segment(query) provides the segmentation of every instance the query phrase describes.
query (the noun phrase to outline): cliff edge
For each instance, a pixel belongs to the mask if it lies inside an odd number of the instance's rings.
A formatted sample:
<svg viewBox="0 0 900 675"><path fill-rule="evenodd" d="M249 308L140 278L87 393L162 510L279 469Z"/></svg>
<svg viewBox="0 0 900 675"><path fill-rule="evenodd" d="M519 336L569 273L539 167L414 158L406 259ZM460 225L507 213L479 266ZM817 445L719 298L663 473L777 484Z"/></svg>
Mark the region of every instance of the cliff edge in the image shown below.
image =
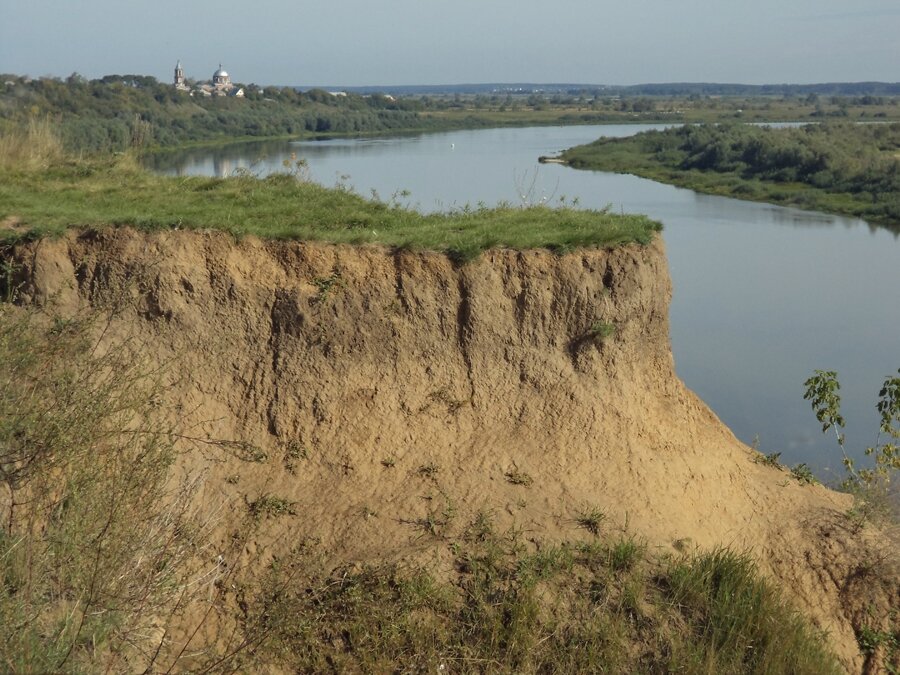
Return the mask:
<svg viewBox="0 0 900 675"><path fill-rule="evenodd" d="M559 256L544 250L492 250L460 266L443 254L369 247L234 238L218 231L145 233L122 228L79 232L20 245L13 251L22 301L56 306L60 312L113 311L103 340L131 339L168 374L167 403L177 410L186 449L209 444L230 450L218 456L188 450L180 459L182 471L203 474L200 499L223 510L218 537L228 537L230 516L264 494L292 502L292 516L268 520L242 553L244 563L268 559L313 536L339 562L443 558L448 554L422 527L460 529L479 512L490 512L501 526L520 528L535 544L589 536L576 522L583 509L600 508L606 516L605 526L633 533L663 552L723 546L748 551L830 638L834 649L849 670L863 669L855 634L871 607L886 612L900 597L897 577L879 576L871 560L887 554L872 528L852 529L844 516L851 499L818 485L801 485L779 470L753 461L757 453L744 446L676 376L667 331L671 289L662 241L607 250L583 250Z"/></svg>

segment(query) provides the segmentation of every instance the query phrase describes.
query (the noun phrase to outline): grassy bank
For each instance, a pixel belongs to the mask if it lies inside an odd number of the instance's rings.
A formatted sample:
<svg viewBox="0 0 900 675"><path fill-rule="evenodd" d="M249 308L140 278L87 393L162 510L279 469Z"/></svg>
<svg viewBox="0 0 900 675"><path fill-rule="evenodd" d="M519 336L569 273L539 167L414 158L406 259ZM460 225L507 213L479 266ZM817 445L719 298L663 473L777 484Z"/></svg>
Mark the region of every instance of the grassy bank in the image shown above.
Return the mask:
<svg viewBox="0 0 900 675"><path fill-rule="evenodd" d="M494 533L487 515L474 523L463 540L454 542L457 572L451 580L439 580L426 569L390 565L318 574L284 584L285 561L271 570L247 611L244 626L268 630L265 648L244 662L256 666L273 664L297 672L537 672L836 673L840 670L820 638L780 597L777 589L762 579L749 559L726 550L667 558L651 554L639 540L620 534L599 533L594 541L543 546L529 551L519 533ZM309 560L311 552L300 552L297 560Z"/></svg>
<svg viewBox="0 0 900 675"><path fill-rule="evenodd" d="M736 125L705 125L647 132L623 139L602 138L590 144L568 149L561 158L575 168L629 173L707 193L860 217L897 231L900 227L900 124L860 125L841 123L782 129Z"/></svg>
<svg viewBox="0 0 900 675"><path fill-rule="evenodd" d="M347 189L322 187L306 180L303 164L286 167L284 172L261 179L248 174L229 178L163 177L142 170L130 155L96 160L76 160L66 157L41 125L35 125L28 136L20 139L0 138L0 211L0 240L59 235L64 229L128 225L147 230L179 228L190 229L214 228L239 235L359 244L377 243L393 247L437 250L466 260L491 247L546 248L561 252L583 247L608 247L631 242L648 243L662 225L641 215L622 215L564 207L502 205L495 208L465 206L448 213L425 215L392 203L366 199Z"/></svg>

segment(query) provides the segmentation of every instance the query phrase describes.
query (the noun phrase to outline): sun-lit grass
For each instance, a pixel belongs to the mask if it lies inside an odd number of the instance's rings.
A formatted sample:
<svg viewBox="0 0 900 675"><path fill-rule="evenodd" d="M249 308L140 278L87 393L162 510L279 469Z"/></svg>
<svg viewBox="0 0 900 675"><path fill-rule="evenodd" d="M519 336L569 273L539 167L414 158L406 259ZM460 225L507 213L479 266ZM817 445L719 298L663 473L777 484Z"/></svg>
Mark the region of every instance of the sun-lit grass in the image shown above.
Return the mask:
<svg viewBox="0 0 900 675"><path fill-rule="evenodd" d="M776 588L761 578L749 557L721 549L681 560L668 569L664 578L665 595L678 607L687 622L690 635L697 643L684 642L679 657L690 669L708 664L713 658L718 665L712 672L797 673L835 672L834 665L823 661L823 646L804 619L783 600Z"/></svg>
<svg viewBox="0 0 900 675"><path fill-rule="evenodd" d="M239 665L248 669L276 668L299 672L571 672L836 673L840 671L824 642L780 596L776 588L762 579L749 559L726 550L672 561L654 555L630 538L610 544L555 545L527 552L519 535L488 532L456 542L458 575L444 581L425 568L406 569L391 565L336 570L329 575L310 566L307 549L275 565L248 607L246 630L267 629L267 639ZM292 583L284 584L283 569L302 570Z"/></svg>
<svg viewBox="0 0 900 675"><path fill-rule="evenodd" d="M239 235L254 235L266 238L313 240L355 244L376 243L390 246L445 251L465 260L490 247L547 248L562 252L581 247L607 247L630 242L648 243L662 225L640 215L620 215L606 212L541 206L520 208L509 205L494 208L464 207L448 213L424 215L415 211L369 200L346 189L326 188L286 173L260 178L245 176L228 178L164 177L141 170L132 161L121 160L58 163L43 171L0 169L0 220L11 219L18 225L15 230L0 231L0 237L58 235L67 228L128 225L147 230L215 228Z"/></svg>

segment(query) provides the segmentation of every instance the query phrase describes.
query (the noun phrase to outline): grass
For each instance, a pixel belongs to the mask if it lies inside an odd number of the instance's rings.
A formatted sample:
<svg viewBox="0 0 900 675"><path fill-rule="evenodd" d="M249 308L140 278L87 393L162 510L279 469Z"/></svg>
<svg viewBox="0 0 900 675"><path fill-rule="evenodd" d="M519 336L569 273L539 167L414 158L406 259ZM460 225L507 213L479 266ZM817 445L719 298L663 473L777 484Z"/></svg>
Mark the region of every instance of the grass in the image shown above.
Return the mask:
<svg viewBox="0 0 900 675"><path fill-rule="evenodd" d="M609 550L609 564L610 568L617 572L628 571L632 569L644 556L645 546L641 543L633 538L625 538L615 543Z"/></svg>
<svg viewBox="0 0 900 675"><path fill-rule="evenodd" d="M800 673L836 672L835 664L823 660L823 645L804 620L781 599L775 589L760 577L754 565L748 557L725 550L718 550L677 562L671 567L662 581L666 596L678 607L690 630L703 649L687 643L679 657L687 663L705 669L712 658L718 665L712 672Z"/></svg>
<svg viewBox="0 0 900 675"><path fill-rule="evenodd" d="M266 494L253 501L248 503L248 507L251 517L258 520L264 517L278 517L288 515L296 515L295 507L296 503L283 498L272 495Z"/></svg>
<svg viewBox="0 0 900 675"><path fill-rule="evenodd" d="M62 161L64 157L62 145L54 133L52 124L48 118L31 117L24 131L16 134L0 134L0 169L12 169L16 168L34 171L46 169L52 164Z"/></svg>
<svg viewBox="0 0 900 675"><path fill-rule="evenodd" d="M581 527L595 536L600 535L600 525L606 519L606 515L600 508L593 507L583 509L576 517L576 523Z"/></svg>
<svg viewBox="0 0 900 675"><path fill-rule="evenodd" d="M419 467L417 473L421 476L425 478L432 479L436 477L440 470L440 466L433 462L429 462Z"/></svg>
<svg viewBox="0 0 900 675"><path fill-rule="evenodd" d="M240 236L251 235L275 239L313 240L354 244L382 244L390 247L443 251L464 262L493 247L545 248L562 253L579 248L609 247L632 242L649 243L662 225L641 215L619 215L605 212L541 206L520 209L506 204L493 208L461 208L449 213L424 215L412 210L366 199L346 189L326 188L286 173L261 178L242 176L228 178L166 177L148 173L127 156L97 160L57 160L50 155L34 169L16 161L0 162L0 221L16 225L0 230L0 241L59 235L69 228L94 228L129 225L143 230L218 229ZM339 286L340 279L313 279L325 296Z"/></svg>
<svg viewBox="0 0 900 675"><path fill-rule="evenodd" d="M516 468L513 468L504 473L506 479L510 484L529 487L533 484L534 480L529 474Z"/></svg>
<svg viewBox="0 0 900 675"><path fill-rule="evenodd" d="M615 335L616 331L615 323L599 320L592 323L588 331L588 334L590 338L601 342Z"/></svg>
<svg viewBox="0 0 900 675"><path fill-rule="evenodd" d="M295 475L298 463L309 458L309 451L307 447L297 441L293 440L286 444L283 460L283 464L286 470Z"/></svg>
<svg viewBox="0 0 900 675"><path fill-rule="evenodd" d="M280 669L295 672L627 672L840 673L825 643L758 573L750 559L728 551L670 560L652 555L629 538L609 545L556 544L528 551L520 534L495 532L482 523L468 530L482 534L456 542L456 573L441 579L424 567L373 566L322 573L304 550L291 561L280 561L248 603L244 629L257 632L264 624L267 638L241 665L245 669ZM283 584L283 567L303 570L290 584Z"/></svg>
<svg viewBox="0 0 900 675"><path fill-rule="evenodd" d="M156 632L157 620L184 608L194 595L212 590L203 581L210 571L202 520L196 516L192 483L170 485L168 476L175 459L173 429L165 420L165 411L152 403L163 393L158 376L126 343L97 349L90 338L95 323L79 317L57 320L0 302L0 515L0 670L14 672L90 672L131 670L139 662L156 671L167 659L168 634Z"/></svg>

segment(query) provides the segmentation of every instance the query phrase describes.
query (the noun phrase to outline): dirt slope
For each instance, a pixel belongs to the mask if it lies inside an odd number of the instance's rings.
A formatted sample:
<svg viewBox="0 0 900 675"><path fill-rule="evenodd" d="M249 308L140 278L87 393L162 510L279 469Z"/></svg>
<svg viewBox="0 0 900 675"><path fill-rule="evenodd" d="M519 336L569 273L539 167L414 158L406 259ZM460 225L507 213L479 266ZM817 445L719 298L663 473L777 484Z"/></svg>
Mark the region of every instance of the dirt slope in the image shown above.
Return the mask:
<svg viewBox="0 0 900 675"><path fill-rule="evenodd" d="M583 251L559 257L545 251L495 250L462 267L440 254L249 239L237 242L222 233L142 233L122 228L23 245L14 253L22 271L22 299L57 305L64 312L109 305L123 288L128 299L113 322L108 336L142 341L148 356L171 365L170 402L179 406L186 435L245 442L223 460L195 448L182 459L185 471L203 471L203 501L221 511L221 537L226 537L231 517L264 493L295 502L294 515L266 521L262 534L244 550L244 562L271 557L309 536L318 538L337 561L409 558L441 560L446 551L429 531L461 530L478 511L491 511L500 526L518 525L536 542L586 537L575 521L580 510L598 506L608 515L606 526L636 533L663 550L723 546L751 550L767 571L785 583L800 607L831 635L835 648L850 670L862 669L853 630L870 602L885 610L898 599L897 578L878 579L869 561L884 551L873 531L852 532L842 515L849 499L819 486L801 486L777 470L752 462L753 455L675 375L668 334L669 279L661 240L648 247L631 246L612 251Z"/></svg>

